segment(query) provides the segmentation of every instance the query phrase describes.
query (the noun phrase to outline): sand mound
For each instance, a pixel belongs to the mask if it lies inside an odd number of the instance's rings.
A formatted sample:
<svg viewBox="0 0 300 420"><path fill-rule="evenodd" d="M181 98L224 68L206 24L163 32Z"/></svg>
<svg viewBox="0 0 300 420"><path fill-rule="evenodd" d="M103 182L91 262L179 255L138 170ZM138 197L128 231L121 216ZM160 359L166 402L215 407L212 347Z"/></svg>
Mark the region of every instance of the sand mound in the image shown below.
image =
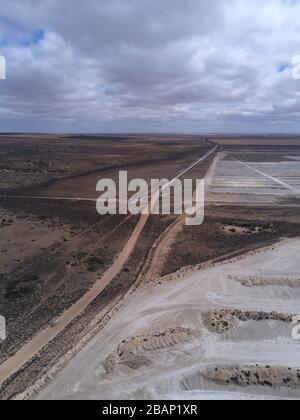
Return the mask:
<svg viewBox="0 0 300 420"><path fill-rule="evenodd" d="M222 334L226 332L235 327L239 326L241 322L254 321L266 321L264 320L280 321L288 323L292 323L293 317L292 315L282 314L276 312L266 313L268 312L247 311L245 312L237 310L217 310L213 311L207 312L202 315L205 326L211 331L217 333Z"/></svg>
<svg viewBox="0 0 300 420"><path fill-rule="evenodd" d="M234 280L242 284L243 286L248 287L253 287L270 286L274 285L281 286L285 286L293 288L300 288L300 275L292 278L291 276L287 277L253 276L239 278L235 276Z"/></svg>
<svg viewBox="0 0 300 420"><path fill-rule="evenodd" d="M76 399L164 399L168 400L205 399L300 399L299 375L299 342L292 337L293 324L289 322L300 306L300 297L298 289L283 287L267 287L247 288L233 280L234 277L261 276L296 278L300 270L299 261L300 243L299 238L282 242L276 246L268 247L228 261L190 272L180 279L151 288L138 290L128 301L127 305L114 315L111 323L82 351L76 355L58 376L38 395L39 399L71 398ZM169 328L173 326L182 326L191 330Z"/></svg>
<svg viewBox="0 0 300 420"><path fill-rule="evenodd" d="M137 369L142 366L147 365L150 363L143 353L167 348L176 346L177 345L191 340L196 336L195 332L189 329L181 328L170 328L164 332L158 332L156 333L133 337L127 341L125 340L119 344L118 349L107 357L104 364L107 373L114 373L120 366L124 365L133 369Z"/></svg>
<svg viewBox="0 0 300 420"><path fill-rule="evenodd" d="M293 389L300 389L300 370L285 367L255 366L243 366L217 367L214 369L208 369L204 374L205 378L212 380L218 384L223 385L227 385L229 384L243 386L249 386L253 385L273 387L285 387Z"/></svg>

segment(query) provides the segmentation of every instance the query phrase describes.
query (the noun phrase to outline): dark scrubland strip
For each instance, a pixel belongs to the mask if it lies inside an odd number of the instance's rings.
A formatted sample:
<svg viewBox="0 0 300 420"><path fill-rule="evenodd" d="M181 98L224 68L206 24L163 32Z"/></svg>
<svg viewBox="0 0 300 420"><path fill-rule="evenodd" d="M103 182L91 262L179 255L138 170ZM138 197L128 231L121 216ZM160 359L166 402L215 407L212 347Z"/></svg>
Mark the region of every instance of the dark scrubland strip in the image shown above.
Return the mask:
<svg viewBox="0 0 300 420"><path fill-rule="evenodd" d="M203 263L209 260L221 261L228 258L237 256L254 249L274 243L283 237L295 237L300 235L300 223L292 223L276 221L269 223L261 219L255 220L246 220L238 217L233 214L229 217L222 220L222 218L217 220L208 214L203 225L194 227L184 226L182 230L178 235L177 240L172 249L166 262L161 274L164 276L175 272L185 266L191 266ZM222 230L223 225L230 222L230 224L249 228L250 233L244 234L234 234L228 233ZM258 233L254 232L254 227L258 227L261 229ZM244 211L240 208L240 215Z"/></svg>
<svg viewBox="0 0 300 420"><path fill-rule="evenodd" d="M14 271L0 274L1 281L0 286L1 295L0 304L0 312L6 317L9 334L7 338L0 346L1 353L0 362L13 354L51 321L83 296L94 283L113 262L133 230L136 223L136 218L132 217L122 226L121 231L113 232L116 226L125 220L125 216L115 216L102 223L102 219L98 224L89 227L89 232L81 228L76 239L56 244L54 253L53 245L48 249L43 250L37 255L19 264Z"/></svg>

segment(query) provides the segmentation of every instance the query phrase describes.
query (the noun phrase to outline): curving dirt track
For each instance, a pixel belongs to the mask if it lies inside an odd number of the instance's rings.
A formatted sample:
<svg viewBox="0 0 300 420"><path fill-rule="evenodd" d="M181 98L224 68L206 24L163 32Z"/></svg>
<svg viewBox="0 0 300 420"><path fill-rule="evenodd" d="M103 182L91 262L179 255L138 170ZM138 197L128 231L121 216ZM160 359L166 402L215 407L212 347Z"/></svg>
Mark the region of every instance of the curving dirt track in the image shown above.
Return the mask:
<svg viewBox="0 0 300 420"><path fill-rule="evenodd" d="M143 278L142 280L145 284L152 281L154 279L160 277L163 267L167 259L172 246L176 240L178 233L183 229L185 221L185 216L179 216L160 237L155 245L151 251L148 258L147 270L143 274ZM213 173L218 162L220 158L220 154L217 154L214 158L205 176L205 187L207 192L212 182Z"/></svg>
<svg viewBox="0 0 300 420"><path fill-rule="evenodd" d="M150 214L142 214L131 236L120 254L113 264L85 295L61 315L56 326L45 328L28 343L19 350L14 356L10 358L0 366L0 384L3 384L9 377L15 373L31 359L36 355L50 342L54 339L76 318L85 310L90 303L94 301L113 279L120 273L132 252L149 218ZM170 183L171 184L176 180L183 176L205 160L214 153L218 146L217 146L204 156L200 158L187 168L181 171Z"/></svg>

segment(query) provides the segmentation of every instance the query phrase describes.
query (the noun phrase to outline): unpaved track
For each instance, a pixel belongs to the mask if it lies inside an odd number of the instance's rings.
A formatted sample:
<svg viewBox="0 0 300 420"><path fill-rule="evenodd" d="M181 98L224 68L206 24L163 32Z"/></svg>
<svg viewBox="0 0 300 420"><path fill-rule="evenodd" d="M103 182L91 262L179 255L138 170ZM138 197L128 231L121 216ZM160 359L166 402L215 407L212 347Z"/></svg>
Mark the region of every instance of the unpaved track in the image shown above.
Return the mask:
<svg viewBox="0 0 300 420"><path fill-rule="evenodd" d="M164 265L166 261L173 244L184 226L185 220L185 216L179 216L165 232L161 236L158 241L154 250L150 253L149 260L149 267L147 271L143 276L143 282L146 283L151 281L160 276ZM213 179L213 175L216 166L218 162L223 155L219 152L215 157L207 172L205 176L205 187L206 191L208 191Z"/></svg>
<svg viewBox="0 0 300 420"><path fill-rule="evenodd" d="M262 171L255 168L251 165L248 163L246 163L234 158L235 161L257 173L269 179L287 189L298 192L298 190L289 184L274 177Z"/></svg>
<svg viewBox="0 0 300 420"><path fill-rule="evenodd" d="M29 361L33 357L39 353L44 347L56 337L96 299L99 295L119 273L120 273L132 252L150 216L149 214L142 214L130 238L114 263L85 295L61 315L58 325L46 328L37 335L17 352L14 356L10 358L0 366L0 385L2 385L9 377L15 373ZM180 172L168 185L170 185L178 179L183 176L205 160L214 153L218 146L198 160L186 169Z"/></svg>
<svg viewBox="0 0 300 420"><path fill-rule="evenodd" d="M184 216L179 216L172 224L160 237L154 247L150 251L146 265L147 267L146 272L142 272L142 282L145 284L154 280L159 277L163 268L165 262L171 249L172 244L174 243L178 233L182 230L185 220Z"/></svg>

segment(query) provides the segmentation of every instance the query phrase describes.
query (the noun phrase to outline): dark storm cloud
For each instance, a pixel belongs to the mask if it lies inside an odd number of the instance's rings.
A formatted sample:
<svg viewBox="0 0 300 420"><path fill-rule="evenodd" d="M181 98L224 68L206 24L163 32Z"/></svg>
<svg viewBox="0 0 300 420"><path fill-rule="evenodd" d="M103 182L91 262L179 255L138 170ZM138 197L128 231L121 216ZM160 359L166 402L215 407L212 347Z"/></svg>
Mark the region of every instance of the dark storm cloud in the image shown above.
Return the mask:
<svg viewBox="0 0 300 420"><path fill-rule="evenodd" d="M84 3L73 0L14 0L0 0L0 52L8 61L7 81L0 81L0 130L103 131L138 131L147 130L170 131L229 131L233 130L252 131L300 131L299 104L300 82L291 78L291 61L293 56L300 53L299 38L300 32L299 1L267 0L226 0L88 0Z"/></svg>

